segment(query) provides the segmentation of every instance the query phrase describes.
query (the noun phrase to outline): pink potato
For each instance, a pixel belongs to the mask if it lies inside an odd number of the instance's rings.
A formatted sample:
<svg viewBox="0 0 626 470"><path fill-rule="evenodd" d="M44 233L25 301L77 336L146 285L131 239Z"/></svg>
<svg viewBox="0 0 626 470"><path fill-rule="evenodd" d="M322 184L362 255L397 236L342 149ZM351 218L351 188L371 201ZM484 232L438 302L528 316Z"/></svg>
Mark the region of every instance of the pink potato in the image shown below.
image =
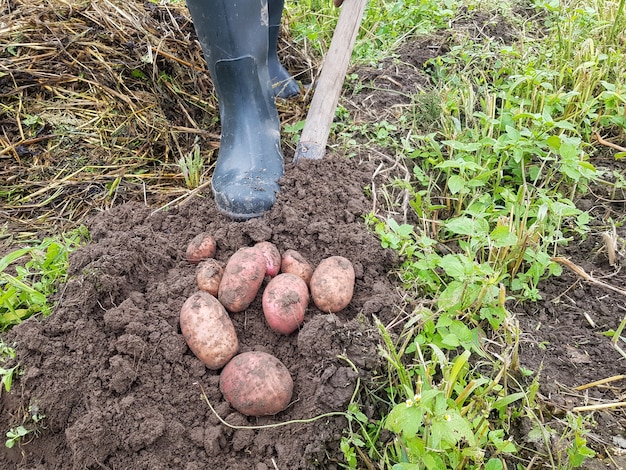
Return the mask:
<svg viewBox="0 0 626 470"><path fill-rule="evenodd" d="M183 305L180 314L180 325L182 334L192 352L210 369L217 370L227 364L238 351L238 339L233 324L221 303L212 295L203 291L198 291L188 298Z"/></svg>
<svg viewBox="0 0 626 470"><path fill-rule="evenodd" d="M189 262L193 263L197 263L203 260L214 257L216 252L216 242L212 235L205 232L203 232L194 237L188 245L186 252L186 257Z"/></svg>
<svg viewBox="0 0 626 470"><path fill-rule="evenodd" d="M246 309L255 298L264 279L267 266L266 260L261 251L255 248L245 247L240 249L232 255L226 265L219 288L218 295L218 299L229 312L240 312Z"/></svg>
<svg viewBox="0 0 626 470"><path fill-rule="evenodd" d="M341 311L348 305L352 298L354 292L355 278L355 272L352 263L346 258L339 256L332 256L319 263L312 276L309 287L311 292L311 296L316 306L322 311L335 313Z"/></svg>
<svg viewBox="0 0 626 470"><path fill-rule="evenodd" d="M313 269L310 263L296 250L287 250L283 255L281 263L280 271L284 273L289 273L297 275L303 279L308 286L313 273Z"/></svg>
<svg viewBox="0 0 626 470"><path fill-rule="evenodd" d="M198 288L209 293L214 296L217 296L224 270L223 263L211 258L199 263L196 269L196 280Z"/></svg>
<svg viewBox="0 0 626 470"><path fill-rule="evenodd" d="M266 241L257 243L254 247L260 250L263 254L266 260L267 267L266 268L266 275L272 277L276 276L279 272L281 264L281 256L279 251L277 247L271 242Z"/></svg>
<svg viewBox="0 0 626 470"><path fill-rule="evenodd" d="M262 303L264 315L269 326L275 331L287 335L291 334L300 326L304 319L305 312L309 302L309 292L306 283L298 275L287 273L282 273L271 279L263 292Z"/></svg>
<svg viewBox="0 0 626 470"><path fill-rule="evenodd" d="M225 366L220 376L219 387L225 399L239 412L248 416L262 416L273 415L287 408L291 400L293 392L293 381L288 370L282 362L270 354L258 351L244 352L236 356Z"/></svg>

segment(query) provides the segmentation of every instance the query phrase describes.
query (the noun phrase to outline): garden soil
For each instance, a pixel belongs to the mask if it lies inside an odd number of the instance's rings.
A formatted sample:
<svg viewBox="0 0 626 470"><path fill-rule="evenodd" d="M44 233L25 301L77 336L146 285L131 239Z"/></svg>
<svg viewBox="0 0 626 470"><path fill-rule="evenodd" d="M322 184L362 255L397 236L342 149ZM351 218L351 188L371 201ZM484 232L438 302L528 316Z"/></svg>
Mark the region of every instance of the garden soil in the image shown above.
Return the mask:
<svg viewBox="0 0 626 470"><path fill-rule="evenodd" d="M374 419L386 410L365 391L380 387L386 373L378 348L380 337L374 322L377 317L396 334L402 332L400 318L412 304L393 272L402 260L384 248L362 218L377 207L375 190L399 167L379 150L349 157L331 151L324 160L294 163L287 148L285 173L276 205L264 217L244 222L232 222L218 213L208 189L179 204L165 208L136 199L91 214L86 221L92 240L71 255L69 279L56 296L57 307L50 317L29 319L2 336L5 342L15 345L23 374L15 382L11 391L0 395L0 430L5 431L27 420L36 410L45 417L38 428L10 450L0 445L0 469L58 470L73 469L149 470L172 469L335 469L341 467L340 439L349 423L343 414L352 398L361 404L363 413ZM246 311L232 315L241 351L266 351L283 362L294 379L294 396L288 409L272 417L244 418L225 401L218 388L219 372L208 370L189 350L180 332L178 317L184 301L196 291L195 266L184 259L188 241L201 232L210 232L217 240L217 258L225 262L238 248L269 240L281 250L296 249L314 265L327 257L340 254L353 262L356 273L355 295L347 309L331 315L309 305L302 328L288 337L274 332L265 324L259 295ZM534 454L563 446L557 435L568 410L591 403L611 403L625 400L625 380L576 391L576 386L625 374L625 360L605 333L617 328L625 313L626 274L619 268L625 257L618 255L616 265L609 265L603 233L613 220L622 220L626 212L626 196L594 187L577 204L592 214L591 233L584 238L576 235L559 254L592 275L590 282L566 267L563 275L540 283L541 301L507 304L521 330L519 354L521 366L533 371L541 384L537 398L542 421L558 431L548 440L535 439L532 419L514 418L509 431L529 450L520 453L524 468L550 468L547 459ZM446 37L410 42L400 52L400 59L355 71L371 85L344 100L347 107L361 123L392 117L397 106L406 106L408 93L429 84L429 77L421 72L424 60L445 52ZM626 416L618 408L584 413L592 430L587 439L599 457L586 463L586 468L626 468ZM600 168L623 171L609 154L600 153L593 162Z"/></svg>
<svg viewBox="0 0 626 470"><path fill-rule="evenodd" d="M1 425L6 427L20 420L29 406L36 406L45 416L45 430L28 444L2 450L1 468L57 469L78 468L142 469L244 469L333 467L342 430L348 425L339 413L347 409L359 377L366 381L381 371L372 316L390 319L399 297L387 273L394 267L394 258L364 226L361 216L370 209L362 188L370 183L373 169L368 162L332 158L288 166L277 205L263 218L234 223L218 213L211 197L197 197L178 209L157 211L139 203L124 204L96 216L88 223L92 242L72 255L70 279L59 295L59 308L44 321L30 320L13 329L7 340L19 344L20 360L25 372L10 395L3 394ZM294 381L293 401L285 412L266 418L246 418L234 411L222 397L218 387L219 372L208 370L189 350L179 329L178 317L184 301L196 291L195 266L187 261L184 253L191 238L202 232L212 233L218 243L216 258L224 262L239 248L270 240L282 251L295 249L314 265L329 256L340 255L352 261L356 274L356 292L349 307L335 315L321 312L310 304L302 329L288 337L274 332L265 324L259 296L245 312L232 314L241 351L265 351L277 357L289 369ZM307 420L326 413L335 413L315 421L257 430L232 428L220 423L217 414L233 426L273 424L291 420Z"/></svg>

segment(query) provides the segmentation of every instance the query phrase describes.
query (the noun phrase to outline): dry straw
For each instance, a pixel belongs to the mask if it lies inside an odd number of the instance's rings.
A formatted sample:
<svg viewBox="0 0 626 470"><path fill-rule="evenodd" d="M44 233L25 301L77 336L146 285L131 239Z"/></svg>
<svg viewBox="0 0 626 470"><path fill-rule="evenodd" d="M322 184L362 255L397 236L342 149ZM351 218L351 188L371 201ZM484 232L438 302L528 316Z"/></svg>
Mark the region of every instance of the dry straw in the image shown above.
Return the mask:
<svg viewBox="0 0 626 470"><path fill-rule="evenodd" d="M120 1L0 0L0 239L22 238L69 229L83 221L86 215L126 200L139 200L158 207L189 193L177 162L192 149L195 139L199 137L205 162L200 183L206 186L219 143L219 125L217 105L202 53L184 3L173 5L131 0ZM305 102L278 103L283 122L298 122L305 113ZM283 39L281 55L292 72L302 64L311 63Z"/></svg>

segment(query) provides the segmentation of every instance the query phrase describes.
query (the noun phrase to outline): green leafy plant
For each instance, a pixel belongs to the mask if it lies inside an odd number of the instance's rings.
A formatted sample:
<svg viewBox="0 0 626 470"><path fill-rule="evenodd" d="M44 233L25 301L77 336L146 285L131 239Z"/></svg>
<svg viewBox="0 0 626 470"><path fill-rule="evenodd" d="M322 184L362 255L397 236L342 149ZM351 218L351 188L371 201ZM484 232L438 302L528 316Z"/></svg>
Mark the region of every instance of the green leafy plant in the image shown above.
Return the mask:
<svg viewBox="0 0 626 470"><path fill-rule="evenodd" d="M192 189L197 188L200 184L204 162L204 159L200 152L200 147L198 143L194 143L192 150L184 157L181 157L178 162L181 171L187 188Z"/></svg>
<svg viewBox="0 0 626 470"><path fill-rule="evenodd" d="M3 389L8 393L11 389L15 377L19 374L19 364L8 368L4 368L5 362L16 359L16 353L14 349L6 344L1 338L0 340L0 393L1 395Z"/></svg>
<svg viewBox="0 0 626 470"><path fill-rule="evenodd" d="M426 34L446 27L458 8L458 3L451 1L436 2L432 0L422 0L418 2L403 0L399 1L371 0L367 6L361 27L361 32L355 45L354 57L357 62L368 63L376 63L390 55L406 38L420 34ZM339 12L328 0L307 0L291 4L287 3L286 20L297 43L304 43L304 48L314 51L321 56L328 48ZM317 13L311 16L311 10Z"/></svg>
<svg viewBox="0 0 626 470"><path fill-rule="evenodd" d="M31 405L28 409L28 413L24 418L24 422L22 424L10 429L6 434L7 439L4 444L8 448L13 448L18 443L22 442L22 439L27 436L32 435L36 436L44 427L43 422L45 415L41 414L37 406Z"/></svg>
<svg viewBox="0 0 626 470"><path fill-rule="evenodd" d="M13 448L16 443L20 442L22 438L31 432L23 426L20 425L7 431L6 435L7 439L4 445L8 448Z"/></svg>
<svg viewBox="0 0 626 470"><path fill-rule="evenodd" d="M386 340L383 352L389 363L384 397L377 396L390 412L377 421L363 420L357 403L351 403L352 421L341 447L351 468L375 458L388 468L502 468L499 451L516 447L505 438L510 420L529 415L544 438L554 439L552 431L534 412L539 376L527 386L512 377L533 375L517 363L516 345L519 332L506 304L510 299L531 302L540 298L539 284L546 278L562 273L555 259L559 249L575 237L584 238L589 230L590 215L576 207L574 200L603 174L591 163L597 136L621 134L626 128L626 80L623 73L623 50L614 40L625 29L624 2L534 1L535 17L518 17L511 5L468 4L465 12L444 5L424 16L438 29L437 15L456 15L461 22L480 10L500 17L512 30L519 28L519 41L483 40L457 29L449 51L430 60L425 69L435 85L428 93L427 108L438 113L424 120L424 96L416 93L407 112L395 122L353 124L348 115L342 119L337 137L353 143L383 147L402 176L384 187L367 188L378 203L376 210L364 218L385 247L397 251L402 264L396 272L411 300L421 306L405 316L404 342L395 345ZM592 455L584 438L587 421L564 420L559 437L562 452L546 456L553 468L573 468ZM382 22L372 28L393 35L376 4L368 13ZM485 411L486 432L478 424L476 410ZM379 442L381 428L394 434L392 441ZM621 189L623 176L613 170L614 188ZM389 4L386 12L406 17L415 12L395 13ZM471 382L480 384L463 393ZM388 44L385 38L371 47ZM494 458L481 460L481 452ZM385 217L382 205L393 215ZM460 363L458 374L449 374ZM541 40L532 33L541 30Z"/></svg>
<svg viewBox="0 0 626 470"><path fill-rule="evenodd" d="M68 257L69 253L80 245L87 237L87 232L83 227L59 238L47 238L36 245L15 250L0 258L0 331L20 322L29 317L36 314L48 315L52 309L52 305L49 301L49 296L55 292L59 284L67 279Z"/></svg>
<svg viewBox="0 0 626 470"><path fill-rule="evenodd" d="M520 409L524 393L508 393L500 383L506 372L498 374L493 378L485 376L471 367L469 360L473 351L481 352L477 337L461 323L444 328L437 322L434 329L426 327L424 323L433 321L432 315L421 312L420 320L408 329L401 344L397 346L386 328L377 321L382 340L381 353L387 360L391 387L387 389L390 412L373 426L353 402L348 412L360 427L360 433L353 432L342 443L342 449L351 468L356 468L356 454L364 455L362 448L368 448L369 454L384 460L388 468L413 470L451 468L504 468L501 457L518 452L515 444L505 437L507 422L516 403ZM380 427L390 431L394 437L387 445L372 452L380 432ZM493 414L500 416L500 429L487 418ZM404 359L407 355L415 357L413 361ZM462 352L456 350L463 344L470 349L461 348Z"/></svg>

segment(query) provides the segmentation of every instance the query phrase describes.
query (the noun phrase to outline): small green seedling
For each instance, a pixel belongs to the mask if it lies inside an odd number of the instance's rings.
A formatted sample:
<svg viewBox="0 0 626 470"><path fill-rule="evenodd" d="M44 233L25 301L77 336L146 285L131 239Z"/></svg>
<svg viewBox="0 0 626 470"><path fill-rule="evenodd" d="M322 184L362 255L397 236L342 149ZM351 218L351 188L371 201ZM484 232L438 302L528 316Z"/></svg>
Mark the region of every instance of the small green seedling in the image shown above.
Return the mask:
<svg viewBox="0 0 626 470"><path fill-rule="evenodd" d="M7 360L16 358L16 353L14 349L9 346L0 339L0 363L2 366L0 366L0 395L3 389L8 393L11 389L14 378L19 374L19 365L9 368L3 368L4 364Z"/></svg>
<svg viewBox="0 0 626 470"><path fill-rule="evenodd" d="M200 152L200 147L198 143L194 143L192 150L185 156L179 159L178 164L181 170L187 188L192 189L197 188L200 184L204 160Z"/></svg>
<svg viewBox="0 0 626 470"><path fill-rule="evenodd" d="M22 438L31 432L24 427L20 425L15 428L12 428L6 433L7 439L4 445L8 448L13 448L17 442L19 442Z"/></svg>
<svg viewBox="0 0 626 470"><path fill-rule="evenodd" d="M35 405L30 405L28 409L28 415L25 416L23 424L10 429L6 434L7 439L4 444L8 448L13 448L17 442L21 442L24 437L31 434L35 436L44 428L41 422L45 419L45 415L40 413L39 408Z"/></svg>

